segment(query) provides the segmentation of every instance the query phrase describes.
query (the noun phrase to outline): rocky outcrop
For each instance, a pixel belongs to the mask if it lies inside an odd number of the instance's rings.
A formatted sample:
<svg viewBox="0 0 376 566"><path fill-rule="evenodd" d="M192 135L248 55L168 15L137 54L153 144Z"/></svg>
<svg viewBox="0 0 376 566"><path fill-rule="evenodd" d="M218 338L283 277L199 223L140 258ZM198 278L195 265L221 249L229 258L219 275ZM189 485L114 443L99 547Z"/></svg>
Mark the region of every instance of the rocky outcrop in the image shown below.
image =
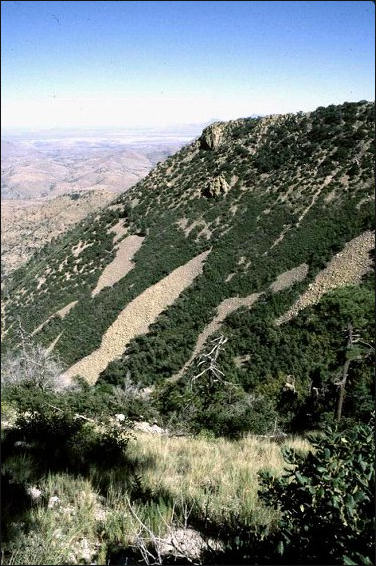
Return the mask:
<svg viewBox="0 0 376 566"><path fill-rule="evenodd" d="M226 127L226 124L221 122L215 122L203 130L202 134L200 138L200 142L201 148L213 150L220 146L223 140Z"/></svg>
<svg viewBox="0 0 376 566"><path fill-rule="evenodd" d="M210 178L207 182L205 186L203 191L203 195L209 198L218 197L224 195L229 191L230 187L229 183L226 180L222 175L214 178Z"/></svg>

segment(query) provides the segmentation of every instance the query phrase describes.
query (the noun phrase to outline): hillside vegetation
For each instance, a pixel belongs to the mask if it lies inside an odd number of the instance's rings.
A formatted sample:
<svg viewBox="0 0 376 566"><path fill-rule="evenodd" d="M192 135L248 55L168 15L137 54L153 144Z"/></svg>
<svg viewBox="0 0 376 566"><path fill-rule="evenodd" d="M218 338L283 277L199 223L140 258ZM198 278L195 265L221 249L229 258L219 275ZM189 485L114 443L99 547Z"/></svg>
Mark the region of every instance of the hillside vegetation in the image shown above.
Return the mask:
<svg viewBox="0 0 376 566"><path fill-rule="evenodd" d="M373 244L373 103L361 102L319 108L312 112L211 124L198 139L155 168L147 177L100 212L89 216L65 235L52 241L14 274L6 289L3 348L8 350L17 343L17 317L21 317L25 332L35 332L34 339L46 348L59 337L54 349L70 377L76 372L98 385L121 385L128 374L138 387L158 386L158 400L170 414L181 413L178 398L193 397L186 385L200 355L219 332L228 338L218 360L228 382L236 385L236 393L242 397L244 392L271 402L271 415L290 422L301 410L303 419L312 412L312 402L331 412L336 397L332 380L343 364L346 341L343 331L350 320L368 343L373 299L369 278L365 280ZM369 359L353 363L353 373L363 377L350 380L345 412L360 414L371 393ZM172 301L171 291L174 269L187 273ZM203 271L190 274L189 264L205 252ZM117 274L96 292L104 270L112 270ZM84 371L94 353L99 360L98 370ZM282 401L286 396L285 384L294 385L293 399ZM75 300L75 306L63 317L57 313ZM135 249L126 240L138 236L142 244ZM157 293L160 306L149 314L149 310ZM129 257L119 256L122 247L130 250ZM110 351L105 351L104 337L111 343ZM86 366L79 361L88 358Z"/></svg>
<svg viewBox="0 0 376 566"><path fill-rule="evenodd" d="M2 484L6 494L3 510L5 564L348 564L372 565L373 550L374 437L373 328L374 296L371 271L374 246L374 151L374 104L363 101L319 109L312 113L244 119L209 125L198 139L155 168L144 180L46 245L7 278L2 289L3 458Z"/></svg>

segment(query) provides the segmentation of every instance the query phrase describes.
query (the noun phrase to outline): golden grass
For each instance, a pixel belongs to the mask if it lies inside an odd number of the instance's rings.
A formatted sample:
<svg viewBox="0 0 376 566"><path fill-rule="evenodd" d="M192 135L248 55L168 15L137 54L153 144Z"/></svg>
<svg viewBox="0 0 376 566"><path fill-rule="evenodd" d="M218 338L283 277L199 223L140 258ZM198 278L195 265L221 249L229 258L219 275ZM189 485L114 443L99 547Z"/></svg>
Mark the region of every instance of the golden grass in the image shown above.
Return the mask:
<svg viewBox="0 0 376 566"><path fill-rule="evenodd" d="M7 563L35 565L40 564L65 564L90 563L93 555L98 555L100 548L98 537L96 516L97 510L97 495L93 490L89 481L79 477L74 478L67 474L51 474L41 480L38 486L43 493L44 501L32 508L30 514L31 531L27 533L22 530L23 524L18 522L12 526L19 531L18 540ZM56 498L56 503L52 504L51 498Z"/></svg>
<svg viewBox="0 0 376 566"><path fill-rule="evenodd" d="M257 521L269 521L271 517L269 511L261 508L257 498L258 483L256 474L262 469L267 468L274 474L279 475L283 467L283 459L280 446L274 442L254 436L249 436L236 442L224 439L209 440L197 438L159 436L137 432L135 440L130 442L129 449L130 455L146 458L151 456L155 463L143 472L144 483L154 490L165 489L174 497L178 498L182 497L195 502L202 510L207 512L212 518L224 520L235 513L245 518L252 518ZM295 438L283 444L305 452L309 450L309 442L300 438Z"/></svg>
<svg viewBox="0 0 376 566"><path fill-rule="evenodd" d="M93 468L90 480L64 473L47 475L35 486L42 491L42 498L34 503L30 516L30 531L25 531L22 524L13 524L18 533L17 541L5 563L10 564L106 564L108 549L113 545L124 548L136 544L141 534L148 542L155 536L163 539L168 531L179 526L184 509L193 509L194 515L209 517L213 524L223 524L234 519L249 525L263 524L272 526L278 517L277 512L263 507L257 497L258 484L257 473L266 467L272 474L280 475L284 465L280 446L266 439L250 436L238 441L181 437L169 437L136 432L127 449L127 457L140 465L138 475L143 489L152 496L142 496L130 503L130 487L132 482L127 469L114 467L107 478L105 497L99 495L99 490L94 487L104 472ZM309 442L300 438L293 438L283 443L305 453L310 449ZM56 504L50 506L51 498L57 498Z"/></svg>

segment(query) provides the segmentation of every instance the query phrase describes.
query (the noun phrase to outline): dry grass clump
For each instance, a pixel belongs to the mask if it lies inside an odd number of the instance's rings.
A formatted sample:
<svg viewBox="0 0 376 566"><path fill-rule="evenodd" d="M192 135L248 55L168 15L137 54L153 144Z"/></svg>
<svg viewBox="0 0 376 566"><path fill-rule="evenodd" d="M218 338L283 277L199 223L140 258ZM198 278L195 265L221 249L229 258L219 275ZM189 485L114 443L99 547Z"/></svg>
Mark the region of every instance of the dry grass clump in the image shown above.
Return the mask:
<svg viewBox="0 0 376 566"><path fill-rule="evenodd" d="M36 486L31 486L29 492L35 500L30 513L29 522L31 526L30 532L26 534L23 530L23 523L13 523L13 528L19 530L18 541L7 564L26 564L30 565L45 564L66 564L91 563L92 557L97 554L100 546L97 535L97 517L100 506L98 502L98 496L93 490L90 481L80 478L74 478L67 474L50 474Z"/></svg>
<svg viewBox="0 0 376 566"><path fill-rule="evenodd" d="M136 465L135 475L130 474L129 469L117 465L109 471L105 481L107 488L101 491L93 486L103 484L103 471L93 467L88 479L66 473L50 474L28 490L34 500L30 515L30 530L24 530L22 523L12 525L18 532L16 544L6 564L107 564L109 548L132 548L142 552L150 544L156 546L158 552L171 548L171 539L181 535L184 543L191 543L191 552L198 552L202 541L199 532L191 528L190 519L194 516L208 517L213 523L225 524L235 518L244 523L253 524L271 524L276 518L276 513L262 506L257 497L258 484L257 473L266 468L276 475L281 474L284 464L281 452L281 446L267 439L251 436L235 442L221 438L213 440L196 437L169 437L136 432L127 449L127 459ZM309 442L299 437L284 441L283 446L290 446L305 452L309 450ZM139 486L139 495L135 497L134 488L135 479Z"/></svg>
<svg viewBox="0 0 376 566"><path fill-rule="evenodd" d="M203 513L207 513L211 518L220 521L228 519L234 514L260 522L269 522L271 518L270 511L260 506L257 496L258 483L257 474L259 470L266 468L276 475L281 473L283 466L283 459L280 446L274 442L254 436L248 436L236 442L221 438L216 440L182 437L167 437L137 432L135 441L131 441L129 447L130 454L146 459L151 457L155 464L144 471L144 482L154 491L166 490L176 499L182 496L186 500L194 502ZM300 438L295 438L284 443L298 450L308 451L310 443Z"/></svg>

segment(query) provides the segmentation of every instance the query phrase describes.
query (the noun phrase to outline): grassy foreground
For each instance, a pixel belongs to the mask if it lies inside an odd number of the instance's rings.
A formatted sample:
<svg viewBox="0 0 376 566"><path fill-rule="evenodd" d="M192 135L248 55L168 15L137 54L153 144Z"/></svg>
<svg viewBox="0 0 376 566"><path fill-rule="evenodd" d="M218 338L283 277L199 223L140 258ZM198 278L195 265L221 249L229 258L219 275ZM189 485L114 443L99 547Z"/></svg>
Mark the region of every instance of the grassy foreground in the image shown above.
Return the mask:
<svg viewBox="0 0 376 566"><path fill-rule="evenodd" d="M278 476L282 472L283 462L281 448L288 446L306 452L309 448L308 442L300 438L293 438L279 445L266 439L249 436L235 442L222 439L168 437L137 432L127 447L127 465L110 467L105 472L93 466L86 477L60 472L42 476L37 483L29 482L28 491L34 501L27 514L11 525L11 543L3 556L3 564L131 564L132 548L145 557L145 563L158 563L159 552L173 547L181 551L180 541L167 547L176 533L184 531L193 541L189 550L190 556L198 559L198 552L204 531L214 539L219 526L236 522L243 525L255 526L265 524L272 528L277 518L273 511L265 508L257 498L258 481L257 472L263 468ZM19 469L27 469L27 451L17 456ZM124 554L123 561L119 558L119 552ZM149 557L150 547L155 549Z"/></svg>

